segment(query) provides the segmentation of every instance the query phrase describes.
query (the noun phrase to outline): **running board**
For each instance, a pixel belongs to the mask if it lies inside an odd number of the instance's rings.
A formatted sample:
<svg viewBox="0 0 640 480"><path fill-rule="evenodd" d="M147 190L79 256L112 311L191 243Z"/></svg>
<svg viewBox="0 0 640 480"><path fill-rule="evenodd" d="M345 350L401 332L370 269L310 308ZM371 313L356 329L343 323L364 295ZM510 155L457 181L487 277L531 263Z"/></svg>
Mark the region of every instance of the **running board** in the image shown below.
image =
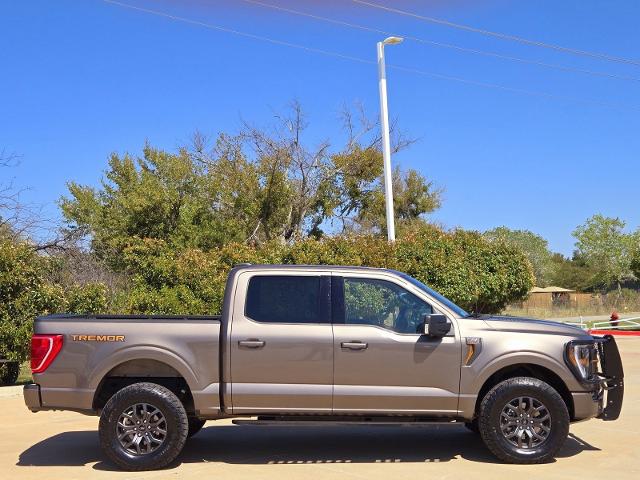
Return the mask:
<svg viewBox="0 0 640 480"><path fill-rule="evenodd" d="M259 417L256 419L236 419L232 420L232 424L243 426L284 426L288 427L311 426L315 427L320 426L415 426L438 425L453 425L461 423L450 419L430 419L399 417L374 417L352 418L338 417L334 418L328 417L308 417L293 419L285 417Z"/></svg>

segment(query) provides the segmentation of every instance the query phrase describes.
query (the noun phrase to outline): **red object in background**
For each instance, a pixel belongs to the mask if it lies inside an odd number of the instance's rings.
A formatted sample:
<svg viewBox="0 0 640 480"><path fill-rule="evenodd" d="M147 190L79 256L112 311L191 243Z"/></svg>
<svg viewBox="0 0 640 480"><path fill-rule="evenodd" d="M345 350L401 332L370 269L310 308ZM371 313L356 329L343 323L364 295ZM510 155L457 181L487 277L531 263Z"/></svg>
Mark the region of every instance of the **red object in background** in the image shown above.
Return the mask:
<svg viewBox="0 0 640 480"><path fill-rule="evenodd" d="M63 342L63 335L43 335L33 334L31 341L31 367L32 373L43 373L53 361L61 349Z"/></svg>
<svg viewBox="0 0 640 480"><path fill-rule="evenodd" d="M619 322L618 323L619 318L619 314L614 310L611 314L610 319L610 323L612 327L617 327Z"/></svg>
<svg viewBox="0 0 640 480"><path fill-rule="evenodd" d="M602 335L625 336L631 336L640 337L640 331L620 330L588 330L588 334L600 336Z"/></svg>

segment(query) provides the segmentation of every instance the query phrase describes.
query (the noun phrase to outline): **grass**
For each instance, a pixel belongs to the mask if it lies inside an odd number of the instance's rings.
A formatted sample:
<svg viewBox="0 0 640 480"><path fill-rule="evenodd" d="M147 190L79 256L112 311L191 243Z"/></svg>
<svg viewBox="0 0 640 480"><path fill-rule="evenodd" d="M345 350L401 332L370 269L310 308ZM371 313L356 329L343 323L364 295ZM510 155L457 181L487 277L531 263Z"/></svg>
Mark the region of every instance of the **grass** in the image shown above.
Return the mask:
<svg viewBox="0 0 640 480"><path fill-rule="evenodd" d="M32 381L30 363L31 362L27 361L21 364L20 369L19 375L16 384L22 384L31 383Z"/></svg>
<svg viewBox="0 0 640 480"><path fill-rule="evenodd" d="M595 309L551 308L553 309L537 308L520 309L507 307L502 314L529 318L548 319L562 321L579 322L582 315L584 324L586 329L593 328L595 323L608 322L611 311L605 311L601 308ZM619 314L621 320L640 317L640 312L629 312L621 311ZM619 330L639 330L640 328L635 326L625 326L622 323ZM602 323L599 327L606 327ZM601 317L596 320L592 317ZM638 318L635 322L640 322Z"/></svg>
<svg viewBox="0 0 640 480"><path fill-rule="evenodd" d="M571 318L600 316L604 320L608 319L613 309L600 307L596 308L566 308L562 307L552 308L519 308L507 307L502 314L509 315L520 316L532 318L550 319L557 318ZM618 310L620 318L628 318L640 316L640 312L636 311L632 311Z"/></svg>

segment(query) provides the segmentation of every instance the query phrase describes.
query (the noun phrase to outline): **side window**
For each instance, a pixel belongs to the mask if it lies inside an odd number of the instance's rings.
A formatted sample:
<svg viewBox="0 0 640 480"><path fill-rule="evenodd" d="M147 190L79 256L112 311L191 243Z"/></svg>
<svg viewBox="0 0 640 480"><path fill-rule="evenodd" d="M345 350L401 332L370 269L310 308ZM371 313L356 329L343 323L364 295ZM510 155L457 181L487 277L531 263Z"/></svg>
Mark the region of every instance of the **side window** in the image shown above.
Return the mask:
<svg viewBox="0 0 640 480"><path fill-rule="evenodd" d="M328 322L321 313L321 278L317 276L262 276L258 275L251 278L249 282L246 300L245 315L255 321L267 323L323 323Z"/></svg>
<svg viewBox="0 0 640 480"><path fill-rule="evenodd" d="M382 280L361 278L344 278L344 293L345 323L371 325L389 329L399 333L417 333L425 314L433 314L433 308L428 304L403 288L391 282Z"/></svg>

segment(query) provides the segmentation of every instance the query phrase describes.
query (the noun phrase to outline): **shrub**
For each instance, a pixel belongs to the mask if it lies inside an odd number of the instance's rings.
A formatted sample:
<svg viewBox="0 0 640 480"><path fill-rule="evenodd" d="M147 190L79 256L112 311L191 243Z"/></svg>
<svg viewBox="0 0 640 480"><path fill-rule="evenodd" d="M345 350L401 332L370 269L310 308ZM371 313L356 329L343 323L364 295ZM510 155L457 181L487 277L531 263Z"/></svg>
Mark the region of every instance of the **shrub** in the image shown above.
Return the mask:
<svg viewBox="0 0 640 480"><path fill-rule="evenodd" d="M66 308L63 309L67 312L79 314L94 314L105 313L109 305L107 288L104 284L98 283L93 283L82 286L76 285L70 288L66 293Z"/></svg>
<svg viewBox="0 0 640 480"><path fill-rule="evenodd" d="M525 256L518 250L505 244L487 242L479 233L463 231L444 232L432 227L423 227L410 233L392 245L380 237L366 236L332 237L320 240L307 239L288 246L277 243L270 243L257 248L239 244L229 244L219 249L206 252L194 249L176 252L158 240L137 242L125 250L127 269L134 281L126 301L127 310L138 313L211 314L220 313L226 277L230 269L238 263L299 264L324 264L366 266L396 269L405 272L432 287L468 310L479 312L498 312L507 304L525 298L534 282L531 266Z"/></svg>
<svg viewBox="0 0 640 480"><path fill-rule="evenodd" d="M41 272L43 268L42 262L28 245L11 241L6 238L0 238L0 356L15 361L23 361L27 355L28 340L31 333L31 322L34 316L58 300L57 290L44 288L41 276Z"/></svg>
<svg viewBox="0 0 640 480"><path fill-rule="evenodd" d="M65 291L60 285L46 283L43 278L50 267L50 259L37 255L31 246L23 242L18 242L0 236L0 356L15 361L22 362L28 358L30 337L32 333L33 319L39 315L61 312L82 313L92 313L103 312L107 307L107 290L103 284L91 284L83 286L75 286Z"/></svg>

